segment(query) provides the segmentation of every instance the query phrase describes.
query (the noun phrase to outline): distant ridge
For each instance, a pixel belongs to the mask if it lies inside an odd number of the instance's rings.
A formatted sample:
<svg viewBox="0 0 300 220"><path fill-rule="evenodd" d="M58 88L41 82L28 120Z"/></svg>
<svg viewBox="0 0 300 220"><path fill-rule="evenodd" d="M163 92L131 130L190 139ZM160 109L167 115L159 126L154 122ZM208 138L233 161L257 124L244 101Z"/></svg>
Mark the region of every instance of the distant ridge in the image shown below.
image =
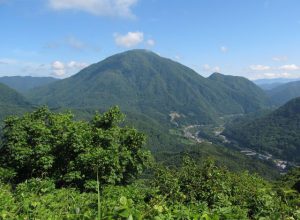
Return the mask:
<svg viewBox="0 0 300 220"><path fill-rule="evenodd" d="M245 77L237 76L225 75L218 73L214 73L207 78L212 81L211 85L220 91L220 93L224 95L222 100L223 100L220 111L222 112L222 109L228 109L228 114L237 113L245 113L254 112L258 110L262 109L268 105L268 99L266 95L262 89L258 88L258 86L246 78ZM240 107L240 111L236 112L233 111L233 105L237 111Z"/></svg>
<svg viewBox="0 0 300 220"><path fill-rule="evenodd" d="M297 97L300 97L300 80L298 81L296 81L283 84L276 87L272 89L267 91L267 93L269 96L273 104L278 106L284 104L290 100Z"/></svg>
<svg viewBox="0 0 300 220"><path fill-rule="evenodd" d="M253 80L254 83L258 85L275 84L273 83L282 84L287 83L295 81L299 81L300 79L300 78L274 78L272 79L259 79Z"/></svg>
<svg viewBox="0 0 300 220"><path fill-rule="evenodd" d="M22 76L3 76L5 77L0 77L0 83L2 83L12 88L21 93L27 92L28 90L54 82L58 80L60 80L59 79L51 77L42 77Z"/></svg>
<svg viewBox="0 0 300 220"><path fill-rule="evenodd" d="M271 153L280 158L300 163L300 101L300 97L293 99L270 114L254 120L249 120L231 125L224 133L226 136L236 140L244 147L252 148L261 152L265 151Z"/></svg>

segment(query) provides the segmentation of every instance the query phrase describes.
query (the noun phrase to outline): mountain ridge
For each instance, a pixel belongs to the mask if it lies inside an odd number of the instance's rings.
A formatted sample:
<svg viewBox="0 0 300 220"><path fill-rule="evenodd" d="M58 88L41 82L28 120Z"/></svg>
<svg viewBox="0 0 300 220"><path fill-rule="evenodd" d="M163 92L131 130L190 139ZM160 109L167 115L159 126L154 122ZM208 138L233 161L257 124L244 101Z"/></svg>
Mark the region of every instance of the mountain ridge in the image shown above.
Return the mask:
<svg viewBox="0 0 300 220"><path fill-rule="evenodd" d="M300 138L300 97L293 99L269 114L256 119L252 119L231 124L224 130L224 135L239 142L244 147L252 148L261 152L265 151L271 153L280 158L300 163L300 144L299 146Z"/></svg>
<svg viewBox="0 0 300 220"><path fill-rule="evenodd" d="M215 85L214 79L207 79L200 75L192 69L170 59L162 57L150 51L137 49L128 51L111 56L82 70L78 73L66 79L58 81L46 86L31 90L27 97L35 103L40 104L47 104L51 106L57 106L78 107L84 106L91 107L102 107L107 108L113 105L120 105L121 109L144 113L160 119L168 120L168 116L170 112L177 112L184 116L179 119L184 121L188 120L197 123L206 123L215 121L219 115L237 113L243 113L262 108L267 102L261 89L247 79L234 78L237 82L248 86L250 92L262 97L256 100L253 97L245 99L251 103L246 105L241 100L239 95L240 91L232 89L227 85L232 78L223 82L218 82L218 86ZM229 103L225 108L220 104L226 102L227 99ZM253 103L258 100L262 102L261 104ZM229 77L222 75L226 79Z"/></svg>
<svg viewBox="0 0 300 220"><path fill-rule="evenodd" d="M44 86L45 85L56 81L59 80L59 79L51 77L42 77L24 76L2 76L4 77L0 77L0 83L2 83L10 87L23 94L29 90L40 86Z"/></svg>
<svg viewBox="0 0 300 220"><path fill-rule="evenodd" d="M267 93L270 98L272 103L275 105L279 106L284 104L290 100L297 97L300 97L300 81L292 81L294 82L290 82L283 84L280 85L267 91Z"/></svg>

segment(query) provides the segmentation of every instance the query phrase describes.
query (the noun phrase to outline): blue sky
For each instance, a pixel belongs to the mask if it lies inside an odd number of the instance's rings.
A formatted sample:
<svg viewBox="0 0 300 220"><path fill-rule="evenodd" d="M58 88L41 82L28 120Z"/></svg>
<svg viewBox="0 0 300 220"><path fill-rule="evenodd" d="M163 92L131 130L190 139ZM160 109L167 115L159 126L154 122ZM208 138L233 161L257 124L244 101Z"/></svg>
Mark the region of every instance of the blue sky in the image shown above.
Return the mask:
<svg viewBox="0 0 300 220"><path fill-rule="evenodd" d="M116 53L135 48L143 48L152 50L162 56L168 57L184 64L192 68L202 75L207 76L216 71L226 74L244 76L252 79L259 78L275 78L279 77L296 78L300 76L300 0L294 0L124 0L0 0L0 76L9 75L53 76L62 78L70 76L91 63L97 62Z"/></svg>

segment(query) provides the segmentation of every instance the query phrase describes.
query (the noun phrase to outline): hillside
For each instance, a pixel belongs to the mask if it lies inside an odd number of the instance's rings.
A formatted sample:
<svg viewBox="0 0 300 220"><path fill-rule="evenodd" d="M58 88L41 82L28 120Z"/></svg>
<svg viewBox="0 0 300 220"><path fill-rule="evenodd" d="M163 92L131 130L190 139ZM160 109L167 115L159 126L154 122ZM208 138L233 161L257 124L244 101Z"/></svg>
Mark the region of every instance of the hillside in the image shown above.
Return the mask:
<svg viewBox="0 0 300 220"><path fill-rule="evenodd" d="M272 103L277 106L282 105L292 99L298 97L300 97L300 81L294 81L296 82L291 82L280 85L268 91L267 92L270 98Z"/></svg>
<svg viewBox="0 0 300 220"><path fill-rule="evenodd" d="M210 123L215 121L221 114L233 114L259 110L267 103L261 89L246 79L230 77L229 80L217 80L213 76L207 79L203 77L191 69L185 66L166 58L161 57L154 53L146 50L132 50L126 52L114 55L98 63L92 65L84 69L77 74L71 77L51 84L43 87L31 90L28 96L32 102L39 104L47 104L54 107L63 106L75 108L89 107L90 108L102 108L106 109L113 105L119 105L123 111L141 113L157 120L169 121L169 114L176 111L181 117L176 119L185 123ZM236 83L241 85L232 86L231 79ZM241 93L240 88L244 87L245 92ZM254 94L249 96L244 94Z"/></svg>
<svg viewBox="0 0 300 220"><path fill-rule="evenodd" d="M223 75L219 73L214 73L207 79L211 80L211 84L217 89L224 92L221 93L223 102L218 105L220 111L227 109L229 114L236 113L246 113L253 112L265 108L267 103L267 98L263 90L259 89L254 83L243 77L226 75Z"/></svg>
<svg viewBox="0 0 300 220"><path fill-rule="evenodd" d="M300 132L299 134L300 126L300 98L295 98L268 115L254 120L248 120L231 124L225 131L224 135L239 142L240 146L251 148L261 152L265 151L271 153L280 158L296 162L300 162Z"/></svg>
<svg viewBox="0 0 300 220"><path fill-rule="evenodd" d="M29 90L38 87L43 86L50 83L57 81L58 79L51 77L41 77L23 76L3 76L5 77L0 77L0 83L2 83L12 88L21 93L27 92Z"/></svg>
<svg viewBox="0 0 300 220"><path fill-rule="evenodd" d="M0 84L0 117L1 123L4 118L9 115L23 113L26 111L31 109L32 107L31 105L24 97L14 90L5 85L1 83Z"/></svg>

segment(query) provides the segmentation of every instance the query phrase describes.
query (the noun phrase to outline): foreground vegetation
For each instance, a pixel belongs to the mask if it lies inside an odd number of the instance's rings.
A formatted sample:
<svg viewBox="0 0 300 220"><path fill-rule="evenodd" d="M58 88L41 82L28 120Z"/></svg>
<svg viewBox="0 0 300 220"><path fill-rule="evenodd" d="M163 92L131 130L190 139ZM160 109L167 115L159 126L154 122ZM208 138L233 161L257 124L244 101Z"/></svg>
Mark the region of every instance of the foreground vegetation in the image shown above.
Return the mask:
<svg viewBox="0 0 300 220"><path fill-rule="evenodd" d="M91 122L75 121L71 113L61 114L51 112L46 108L41 108L32 113L19 117L10 117L5 122L0 153L0 219L206 219L300 219L300 203L299 188L300 170L294 170L276 183L271 183L258 176L245 172L233 173L222 167L218 167L210 158L199 165L186 154L180 167L168 167L155 163L149 152L144 149L145 136L133 128L118 126L124 117L116 107L103 114L96 114Z"/></svg>

